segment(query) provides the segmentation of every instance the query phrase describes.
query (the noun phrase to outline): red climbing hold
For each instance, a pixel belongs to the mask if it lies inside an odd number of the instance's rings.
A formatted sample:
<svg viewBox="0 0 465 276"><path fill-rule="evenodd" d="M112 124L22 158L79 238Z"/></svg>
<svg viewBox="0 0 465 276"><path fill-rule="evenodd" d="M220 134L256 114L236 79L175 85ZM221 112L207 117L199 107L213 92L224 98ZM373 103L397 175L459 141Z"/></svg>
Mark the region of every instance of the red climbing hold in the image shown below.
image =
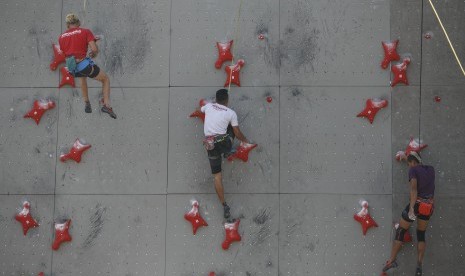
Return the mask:
<svg viewBox="0 0 465 276"><path fill-rule="evenodd" d="M400 57L398 53L397 52L397 45L398 47L399 40L395 40L395 41L386 42L382 42L382 46L384 50L384 58L382 62L381 63L381 68L386 69L391 61L396 61L400 59Z"/></svg>
<svg viewBox="0 0 465 276"><path fill-rule="evenodd" d="M216 276L215 272L211 272L210 271L209 276Z"/></svg>
<svg viewBox="0 0 465 276"><path fill-rule="evenodd" d="M225 81L224 87L226 87L230 85L231 84L236 84L237 86L241 86L240 83L240 71L243 66L244 66L245 62L243 59L239 59L236 64L227 66L226 65L225 69L227 76L226 83Z"/></svg>
<svg viewBox="0 0 465 276"><path fill-rule="evenodd" d="M437 96L434 97L435 102L439 102L437 103L441 102L441 97Z"/></svg>
<svg viewBox="0 0 465 276"><path fill-rule="evenodd" d="M66 242L68 242L72 240L72 238L69 233L69 228L71 223L70 219L63 223L55 223L55 239L52 245L52 249L57 251L60 247L61 243Z"/></svg>
<svg viewBox="0 0 465 276"><path fill-rule="evenodd" d="M32 118L36 123L38 125L41 119L41 118L45 112L46 111L55 107L55 102L51 100L45 99L41 99L39 100L35 100L33 104L33 108L26 114L25 113L24 118Z"/></svg>
<svg viewBox="0 0 465 276"><path fill-rule="evenodd" d="M249 153L251 150L258 146L257 144L250 144L242 142L241 142L235 153L228 157L228 161L232 161L237 158L237 159L241 159L243 162L247 162Z"/></svg>
<svg viewBox="0 0 465 276"><path fill-rule="evenodd" d="M410 58L407 57L403 59L402 63L394 64L396 65L391 66L391 71L394 75L394 79L392 80L391 85L392 87L396 85L400 82L406 84L404 85L409 85L409 84L406 71L408 66L411 61Z"/></svg>
<svg viewBox="0 0 465 276"><path fill-rule="evenodd" d="M65 154L64 153L60 155L60 162L64 162L70 159L74 160L75 162L80 163L82 154L92 146L84 141L77 138L69 152Z"/></svg>
<svg viewBox="0 0 465 276"><path fill-rule="evenodd" d="M40 276L44 276L44 274L45 273L41 272L37 275Z"/></svg>
<svg viewBox="0 0 465 276"><path fill-rule="evenodd" d="M258 38L261 40L265 39L265 35L263 34L259 34Z"/></svg>
<svg viewBox="0 0 465 276"><path fill-rule="evenodd" d="M54 55L54 57L50 65L50 69L53 71L55 71L60 63L66 62L65 61L65 55L61 50L59 46L55 44L52 44L53 51Z"/></svg>
<svg viewBox="0 0 465 276"><path fill-rule="evenodd" d="M410 152L414 151L418 153L429 145L425 144L423 144L421 140L417 139L415 139L412 137L405 151L398 151L396 154L396 159L397 161L406 160Z"/></svg>
<svg viewBox="0 0 465 276"><path fill-rule="evenodd" d="M271 103L273 99L272 98L271 96L268 96L266 99L267 102L270 103Z"/></svg>
<svg viewBox="0 0 465 276"><path fill-rule="evenodd" d="M223 43L221 42L217 42L218 54L218 58L216 62L215 63L215 67L218 69L220 69L222 65L225 61L232 61L233 57L232 52L231 54L231 49L233 42L233 40L231 40L231 41Z"/></svg>
<svg viewBox="0 0 465 276"><path fill-rule="evenodd" d="M203 123L205 120L205 113L204 113L199 110L197 110L190 114L190 116L188 116L193 118L196 117L202 120ZM207 104L208 102L207 100L203 99L202 98L199 102L199 107L201 107Z"/></svg>
<svg viewBox="0 0 465 276"><path fill-rule="evenodd" d="M235 222L231 223L226 223L224 224L225 232L226 232L225 239L222 244L222 248L225 250L229 249L230 246L232 242L236 242L241 241L241 237L238 231L240 220L236 220Z"/></svg>
<svg viewBox="0 0 465 276"><path fill-rule="evenodd" d="M62 77L59 85L59 89L60 88L65 85L69 85L73 87L75 87L75 82L74 78L68 70L68 68L67 67L63 67L60 69Z"/></svg>
<svg viewBox="0 0 465 276"><path fill-rule="evenodd" d="M366 106L364 110L356 116L359 117L366 117L370 122L372 124L376 115L379 110L387 106L388 105L388 101L383 99L368 99L366 102Z"/></svg>
<svg viewBox="0 0 465 276"><path fill-rule="evenodd" d="M199 205L198 201L194 200L193 202L192 200L192 207L190 211L184 215L184 218L192 224L193 230L193 234L195 235L196 233L198 228L202 226L209 226L206 222L201 216L199 212Z"/></svg>
<svg viewBox="0 0 465 276"><path fill-rule="evenodd" d="M363 200L364 201L361 201L362 210L355 214L354 215L354 219L360 223L362 227L363 235L366 235L367 230L372 227L378 227L377 223L373 220L368 211L368 202Z"/></svg>
<svg viewBox="0 0 465 276"><path fill-rule="evenodd" d="M404 237L403 242L408 243L412 242L412 238L410 234L409 230L407 230L404 235ZM398 227L400 227L399 223L396 223L394 226L394 231L398 229Z"/></svg>
<svg viewBox="0 0 465 276"><path fill-rule="evenodd" d="M15 219L22 224L23 232L24 235L26 235L29 229L34 228L39 226L39 225L35 219L34 219L30 213L30 204L28 201L24 201L23 204L23 208L17 215L16 213Z"/></svg>

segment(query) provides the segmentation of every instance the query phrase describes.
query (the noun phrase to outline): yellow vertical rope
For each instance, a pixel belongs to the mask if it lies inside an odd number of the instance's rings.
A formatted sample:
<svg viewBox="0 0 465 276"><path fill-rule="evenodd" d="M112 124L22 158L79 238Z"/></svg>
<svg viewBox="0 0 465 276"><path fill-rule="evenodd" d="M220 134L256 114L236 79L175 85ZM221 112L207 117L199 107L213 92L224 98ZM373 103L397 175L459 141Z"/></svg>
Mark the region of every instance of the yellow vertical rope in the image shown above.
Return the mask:
<svg viewBox="0 0 465 276"><path fill-rule="evenodd" d="M429 2L436 17L444 33L452 51L456 59L456 60L460 67L464 76L465 76L465 71L457 54L454 47L442 22L439 16L433 3L432 4L432 0L429 0Z"/></svg>

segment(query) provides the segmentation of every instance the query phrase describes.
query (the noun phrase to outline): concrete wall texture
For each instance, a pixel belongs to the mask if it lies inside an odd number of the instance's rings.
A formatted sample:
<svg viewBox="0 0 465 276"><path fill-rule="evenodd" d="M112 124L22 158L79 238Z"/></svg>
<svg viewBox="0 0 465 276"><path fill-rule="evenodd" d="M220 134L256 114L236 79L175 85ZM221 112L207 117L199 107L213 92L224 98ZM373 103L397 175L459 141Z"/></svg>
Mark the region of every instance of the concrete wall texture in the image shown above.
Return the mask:
<svg viewBox="0 0 465 276"><path fill-rule="evenodd" d="M0 275L76 275L207 275L211 270L220 275L378 275L389 255L393 227L408 199L407 166L394 160L396 151L405 149L410 137L420 138L430 146L423 151L425 162L436 167L436 210L427 231L427 250L424 266L424 275L465 275L463 221L465 147L464 130L465 81L427 0L256 0L252 1L156 0L3 1L0 5L0 217ZM212 97L225 81L224 69L213 68L217 55L216 42L234 39L233 54L247 62L241 73L242 87L231 89L231 107L237 111L243 132L260 146L251 153L249 162L224 163L225 187L233 216L241 218L240 232L243 240L224 252L220 246L224 236L222 210L215 195L207 159L201 143L203 133L200 121L188 117L200 99ZM68 12L77 12L84 26L104 37L99 43L101 52L96 61L111 77L113 106L119 117L116 121L98 111L99 83L89 80L93 114L85 114L79 88L57 88L60 79L59 72L48 69L52 56L51 44L65 28L64 17ZM411 55L412 61L407 71L411 86L390 87L390 72L379 67L383 54L380 41L399 39L398 53ZM465 57L465 40L463 36L465 1L434 1L460 57ZM80 164L59 162L58 155L79 136L93 145ZM31 202L33 214L41 224L24 237L14 217L24 198ZM53 221L71 217L73 241L52 252ZM37 98L52 97L58 105L46 113L37 127L32 120L22 118ZM352 219L362 198L369 201L371 214L379 226L363 236L360 225ZM194 198L200 202L201 211L209 226L192 235L190 225L182 218ZM373 124L355 116L364 108L366 98L385 98L390 105L379 112ZM400 267L391 275L414 275L416 247L412 243L405 245L399 257Z"/></svg>

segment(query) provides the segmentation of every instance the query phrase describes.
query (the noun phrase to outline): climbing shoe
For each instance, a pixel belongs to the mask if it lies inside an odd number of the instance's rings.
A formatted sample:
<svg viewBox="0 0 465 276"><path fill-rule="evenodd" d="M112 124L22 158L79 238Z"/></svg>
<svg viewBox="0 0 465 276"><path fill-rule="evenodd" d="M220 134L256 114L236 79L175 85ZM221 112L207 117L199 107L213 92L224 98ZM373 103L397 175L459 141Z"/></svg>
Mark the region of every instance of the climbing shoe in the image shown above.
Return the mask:
<svg viewBox="0 0 465 276"><path fill-rule="evenodd" d="M224 217L225 219L229 219L231 215L230 212L230 207L225 203L223 204L224 210Z"/></svg>
<svg viewBox="0 0 465 276"><path fill-rule="evenodd" d="M109 114L110 117L114 119L118 118L117 117L115 113L113 111L111 107L108 107L104 105L103 106L101 109L102 112Z"/></svg>
<svg viewBox="0 0 465 276"><path fill-rule="evenodd" d="M387 264L384 266L382 271L385 272L391 269L391 268L395 268L399 266L398 265L396 261L397 260L395 260L391 262L389 260L385 263Z"/></svg>
<svg viewBox="0 0 465 276"><path fill-rule="evenodd" d="M422 276L422 270L421 266L417 266L415 276Z"/></svg>
<svg viewBox="0 0 465 276"><path fill-rule="evenodd" d="M87 113L91 113L92 111L91 105L89 101L85 101L85 112Z"/></svg>

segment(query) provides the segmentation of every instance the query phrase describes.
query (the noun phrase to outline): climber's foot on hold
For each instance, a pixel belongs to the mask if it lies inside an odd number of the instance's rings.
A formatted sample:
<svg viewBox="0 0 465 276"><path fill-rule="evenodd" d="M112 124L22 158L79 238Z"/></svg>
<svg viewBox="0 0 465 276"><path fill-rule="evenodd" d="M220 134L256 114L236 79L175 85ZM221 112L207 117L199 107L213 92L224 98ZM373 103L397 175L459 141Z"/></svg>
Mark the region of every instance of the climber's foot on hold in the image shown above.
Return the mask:
<svg viewBox="0 0 465 276"><path fill-rule="evenodd" d="M417 266L415 276L422 276L422 270L421 266Z"/></svg>
<svg viewBox="0 0 465 276"><path fill-rule="evenodd" d="M92 110L91 105L89 101L85 101L85 113L92 113Z"/></svg>
<svg viewBox="0 0 465 276"><path fill-rule="evenodd" d="M398 265L396 261L397 260L392 261L392 262L388 260L385 265L382 271L385 272L393 268L396 268Z"/></svg>
<svg viewBox="0 0 465 276"><path fill-rule="evenodd" d="M225 219L229 219L231 215L230 212L230 207L225 203L223 204L224 210L224 217Z"/></svg>
<svg viewBox="0 0 465 276"><path fill-rule="evenodd" d="M102 112L109 114L110 117L114 119L118 118L117 117L115 113L113 112L112 108L105 105L103 105L103 107L101 109Z"/></svg>

